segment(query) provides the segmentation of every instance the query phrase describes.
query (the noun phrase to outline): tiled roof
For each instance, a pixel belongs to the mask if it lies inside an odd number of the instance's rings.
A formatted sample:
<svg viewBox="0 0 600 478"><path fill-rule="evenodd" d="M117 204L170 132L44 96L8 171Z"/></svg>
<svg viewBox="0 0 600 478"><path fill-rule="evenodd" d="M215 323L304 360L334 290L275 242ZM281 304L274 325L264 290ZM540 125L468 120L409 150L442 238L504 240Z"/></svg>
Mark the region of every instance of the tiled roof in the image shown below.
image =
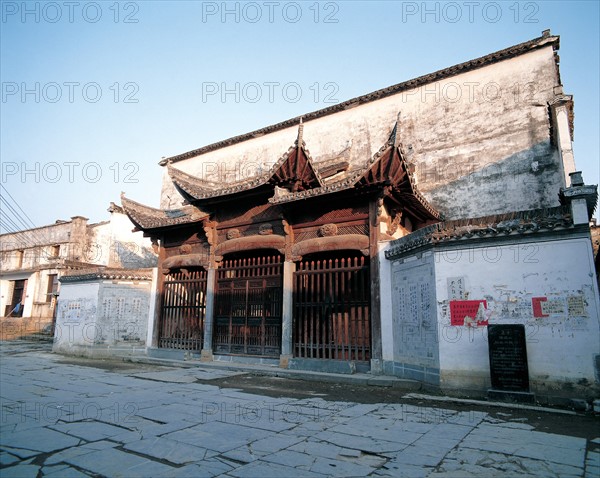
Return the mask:
<svg viewBox="0 0 600 478"><path fill-rule="evenodd" d="M60 279L61 284L62 283L96 280L152 280L152 269L113 269L98 267L98 268L79 270L64 274Z"/></svg>
<svg viewBox="0 0 600 478"><path fill-rule="evenodd" d="M565 206L517 212L499 215L442 222L425 227L390 243L390 248L385 252L386 258L391 259L401 256L405 253L423 246L444 243L454 243L476 239L497 238L512 235L526 235L557 230L573 228L573 224L570 207Z"/></svg>
<svg viewBox="0 0 600 478"><path fill-rule="evenodd" d="M139 203L127 198L122 193L121 200L123 208L134 224L141 230L146 230L198 222L208 217L208 215L194 206L190 205L177 209L165 210L153 208Z"/></svg>
<svg viewBox="0 0 600 478"><path fill-rule="evenodd" d="M318 171L313 165L311 156L303 139L303 125L301 120L298 129L298 136L294 143L275 163L269 170L262 174L231 183L226 185L206 180L187 173L171 166L171 163L167 164L168 172L173 182L182 190L194 199L199 200L210 199L235 194L260 187L269 183L277 185L288 180L299 179L305 179L313 186L320 186L324 183ZM303 172L294 170L299 163L303 168ZM297 172L301 173L298 179L294 176Z"/></svg>
<svg viewBox="0 0 600 478"><path fill-rule="evenodd" d="M349 176L326 185L294 193L290 193L280 188L276 188L275 195L269 201L275 204L279 204L338 192L354 188L362 188L374 186L391 186L391 194L403 204L410 207L414 212L426 219L440 219L441 215L425 198L417 189L413 176L404 158L398 132L400 122L398 118L387 141L363 167L354 172Z"/></svg>

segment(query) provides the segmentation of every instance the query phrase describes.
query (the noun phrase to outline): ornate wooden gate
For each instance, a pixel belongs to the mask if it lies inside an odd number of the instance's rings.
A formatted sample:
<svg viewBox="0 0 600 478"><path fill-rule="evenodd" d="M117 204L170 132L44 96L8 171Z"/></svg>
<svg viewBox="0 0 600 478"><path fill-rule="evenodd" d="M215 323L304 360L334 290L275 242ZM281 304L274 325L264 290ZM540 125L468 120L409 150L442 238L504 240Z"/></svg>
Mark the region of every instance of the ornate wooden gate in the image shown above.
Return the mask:
<svg viewBox="0 0 600 478"><path fill-rule="evenodd" d="M165 279L163 286L158 347L196 351L202 350L204 325L207 277L207 271L203 269L197 269L186 272L182 271L169 274Z"/></svg>
<svg viewBox="0 0 600 478"><path fill-rule="evenodd" d="M370 287L368 258L350 254L336 258L317 260L305 260L299 263L297 270L294 274L294 353L295 357L363 361L370 361Z"/></svg>
<svg viewBox="0 0 600 478"><path fill-rule="evenodd" d="M279 357L281 350L282 304L282 259L279 254L224 260L222 265L217 271L217 292L215 306L214 352L226 354L243 354L274 357Z"/></svg>

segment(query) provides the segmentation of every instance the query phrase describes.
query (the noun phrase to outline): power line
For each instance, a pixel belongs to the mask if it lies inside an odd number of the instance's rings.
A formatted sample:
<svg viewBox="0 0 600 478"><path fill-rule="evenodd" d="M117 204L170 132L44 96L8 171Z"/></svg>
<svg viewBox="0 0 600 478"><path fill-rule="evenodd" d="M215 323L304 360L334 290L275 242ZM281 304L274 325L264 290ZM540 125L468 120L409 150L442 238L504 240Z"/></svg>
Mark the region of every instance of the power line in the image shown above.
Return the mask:
<svg viewBox="0 0 600 478"><path fill-rule="evenodd" d="M21 226L18 226L18 229L30 229L31 227L22 219L20 215L5 198L5 197L0 195L0 202L4 203L8 208L12 214L13 217L16 221L21 223Z"/></svg>
<svg viewBox="0 0 600 478"><path fill-rule="evenodd" d="M35 224L27 214L21 207L6 188L5 186L0 183L0 186L6 193L11 199L14 203L27 219L31 225L27 227L29 228L35 228L36 226Z"/></svg>
<svg viewBox="0 0 600 478"><path fill-rule="evenodd" d="M10 226L13 230L10 230L10 228L5 226L4 228L8 230L13 233L18 232L19 228L18 227L12 220L4 211L0 209L0 217L5 215L4 223L8 222Z"/></svg>
<svg viewBox="0 0 600 478"><path fill-rule="evenodd" d="M6 207L0 211L4 216L4 227L9 233L13 233L18 242L17 245L24 247L35 247L38 245L35 241L28 237L25 231L31 229L31 225L35 226L31 220L31 219L6 188L4 185L0 184L0 186L12 200L17 208L22 212L29 221L30 225L24 220L19 212L15 209L0 191L0 204L3 203Z"/></svg>

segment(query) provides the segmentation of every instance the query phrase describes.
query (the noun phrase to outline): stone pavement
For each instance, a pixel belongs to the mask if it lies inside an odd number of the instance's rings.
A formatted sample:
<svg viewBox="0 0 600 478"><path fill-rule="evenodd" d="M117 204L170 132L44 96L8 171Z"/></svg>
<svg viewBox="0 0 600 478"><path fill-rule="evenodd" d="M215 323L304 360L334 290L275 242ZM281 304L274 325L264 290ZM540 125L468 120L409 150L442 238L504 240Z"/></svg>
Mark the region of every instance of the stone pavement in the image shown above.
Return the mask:
<svg viewBox="0 0 600 478"><path fill-rule="evenodd" d="M588 444L584 438L539 432L526 423L504 421L477 410L462 412L436 407L420 407L404 404L361 404L348 401L326 401L317 396L309 398L273 398L215 386L209 381L241 373L222 369L174 368L124 363L109 370L62 363L64 357L51 354L45 345L3 341L0 345L1 364L0 477L26 477L74 478L91 476L122 477L321 477L325 476L422 477L516 476L581 477L600 477L600 442Z"/></svg>

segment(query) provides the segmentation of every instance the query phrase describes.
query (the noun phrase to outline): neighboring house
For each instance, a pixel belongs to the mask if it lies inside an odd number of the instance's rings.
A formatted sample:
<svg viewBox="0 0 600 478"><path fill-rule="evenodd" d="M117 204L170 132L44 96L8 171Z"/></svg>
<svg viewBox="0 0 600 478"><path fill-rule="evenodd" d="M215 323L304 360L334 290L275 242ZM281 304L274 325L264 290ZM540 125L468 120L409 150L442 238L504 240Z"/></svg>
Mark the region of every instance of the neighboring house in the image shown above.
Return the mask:
<svg viewBox="0 0 600 478"><path fill-rule="evenodd" d="M0 269L0 316L12 318L21 317L31 319L38 331L46 325L52 323L55 315L57 299L60 293L60 278L71 271L77 271L91 267L134 268L153 267L156 263L156 257L150 240L137 233L132 232L132 224L119 206L112 204L109 209L110 220L88 225L88 219L81 216L72 217L68 222L60 220L51 225L0 235L1 264ZM14 323L9 321L4 324Z"/></svg>
<svg viewBox="0 0 600 478"><path fill-rule="evenodd" d="M61 277L61 291L58 306L53 351L61 353L92 356L114 355L120 353L145 353L148 319L151 303L153 275L153 269L138 269L92 268L87 270L71 271Z"/></svg>
<svg viewBox="0 0 600 478"><path fill-rule="evenodd" d="M156 311L149 327L149 354L170 356L198 353L203 359L272 363L283 367L341 372L368 371L417 379L440 388L485 391L490 385L487 337L488 324L524 326L540 333L527 335L531 389L541 395L598 392L599 306L587 223L596 204L597 187L585 185L575 171L573 152L573 99L563 92L558 63L559 38L546 31L539 38L320 110L166 159L160 209L150 208L122 196L122 207L141 231L160 243ZM457 262L452 250L460 251L463 262ZM507 252L519 253L511 263Z"/></svg>

